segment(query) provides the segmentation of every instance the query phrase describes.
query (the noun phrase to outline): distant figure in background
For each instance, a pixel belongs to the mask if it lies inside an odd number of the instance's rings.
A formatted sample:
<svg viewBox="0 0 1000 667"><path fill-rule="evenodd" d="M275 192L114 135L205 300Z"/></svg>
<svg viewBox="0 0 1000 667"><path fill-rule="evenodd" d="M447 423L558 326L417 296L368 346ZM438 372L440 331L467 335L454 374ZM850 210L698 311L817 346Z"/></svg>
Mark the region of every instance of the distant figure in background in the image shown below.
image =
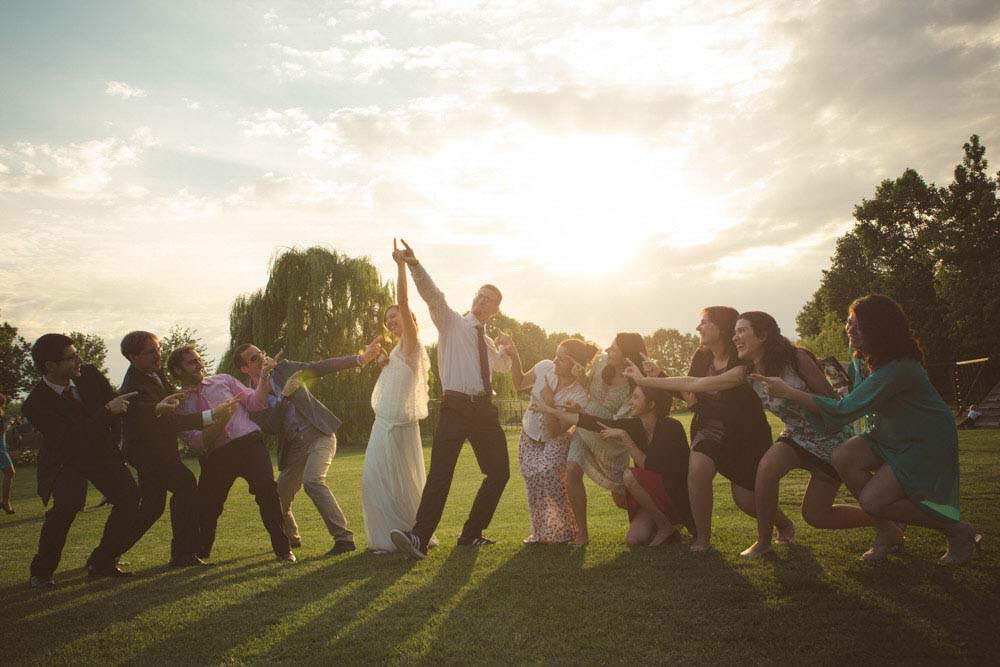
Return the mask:
<svg viewBox="0 0 1000 667"><path fill-rule="evenodd" d="M362 478L362 499L368 549L377 552L397 551L390 534L392 530L405 531L414 525L426 479L424 458L418 421L428 416L428 379L430 359L419 338L417 324L408 304L408 290L405 259L394 243L393 258L397 265L397 302L385 311L384 325L399 342L392 350L373 390L371 402L375 418L366 450ZM432 534L428 539L428 546L436 545L436 539Z"/></svg>
<svg viewBox="0 0 1000 667"><path fill-rule="evenodd" d="M567 458L573 433L569 424L565 424L542 412L529 410L524 413L518 450L519 466L526 485L531 533L524 543L568 543L576 536L577 527L567 488ZM517 349L512 344L508 349L513 362L512 375L515 390L531 389L531 402L555 408L573 403L586 404L587 394L583 385L587 368L599 350L597 346L578 339L566 339L559 344L553 359L541 361L524 373Z"/></svg>
<svg viewBox="0 0 1000 667"><path fill-rule="evenodd" d="M3 476L2 485L2 500L0 506L7 515L14 514L15 510L10 506L10 498L12 483L15 473L13 463L7 448L6 434L21 422L17 417L10 420L3 420L7 398L4 394L0 394L0 472Z"/></svg>
<svg viewBox="0 0 1000 667"><path fill-rule="evenodd" d="M584 472L596 483L621 497L624 490L624 473L628 467L630 456L628 449L621 440L606 440L598 433L585 429L577 429L572 437L567 466L567 486L577 526L577 533L572 543L579 546L589 543L587 520L587 498L583 478ZM637 333L618 333L604 355L598 358L592 368L588 385L588 400L585 407L575 406L576 410L582 410L600 419L612 419L618 417L623 410L627 410L632 388L623 373L628 360L640 365L646 352L642 336Z"/></svg>
<svg viewBox="0 0 1000 667"><path fill-rule="evenodd" d="M957 428L965 430L975 428L975 423L982 413L978 411L976 405L972 403L969 407L966 418L957 425Z"/></svg>
<svg viewBox="0 0 1000 667"><path fill-rule="evenodd" d="M133 531L139 508L139 490L117 447L116 426L134 394L116 396L108 380L92 365L83 365L72 339L65 335L52 333L41 336L31 347L32 358L42 377L29 394L23 405L23 414L44 436L37 464L38 492L45 504L53 500L42 525L38 548L30 567L30 586L34 589L48 589L55 585L52 576L59 563L68 533L77 513L84 508L88 481L109 498L113 507L107 519L100 543L87 560L88 576L124 577L130 574L119 569L118 558L126 549Z"/></svg>
<svg viewBox="0 0 1000 667"><path fill-rule="evenodd" d="M340 356L310 363L282 359L270 372L270 391L267 397L268 410L254 414L255 421L277 437L278 489L283 517L284 530L293 548L301 546L301 535L291 507L295 494L303 487L319 513L334 543L325 555L338 555L356 550L354 534L347 526L347 520L339 504L327 484L327 474L336 452L336 432L342 422L310 393L307 381L346 369L360 368L376 358L380 350L379 342L372 342L363 355ZM248 343L235 348L234 357L236 367L248 376L251 387L257 388L267 355L256 346Z"/></svg>

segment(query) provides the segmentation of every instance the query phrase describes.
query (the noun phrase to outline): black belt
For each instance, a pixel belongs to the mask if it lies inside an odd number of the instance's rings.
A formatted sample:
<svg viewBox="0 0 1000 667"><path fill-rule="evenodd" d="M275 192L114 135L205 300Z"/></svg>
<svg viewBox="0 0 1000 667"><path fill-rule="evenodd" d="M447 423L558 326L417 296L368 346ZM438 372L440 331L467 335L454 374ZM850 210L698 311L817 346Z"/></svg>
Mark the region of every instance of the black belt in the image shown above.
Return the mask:
<svg viewBox="0 0 1000 667"><path fill-rule="evenodd" d="M453 398L472 403L482 403L491 402L493 396L485 393L481 394L468 394L451 390L444 390L444 398Z"/></svg>

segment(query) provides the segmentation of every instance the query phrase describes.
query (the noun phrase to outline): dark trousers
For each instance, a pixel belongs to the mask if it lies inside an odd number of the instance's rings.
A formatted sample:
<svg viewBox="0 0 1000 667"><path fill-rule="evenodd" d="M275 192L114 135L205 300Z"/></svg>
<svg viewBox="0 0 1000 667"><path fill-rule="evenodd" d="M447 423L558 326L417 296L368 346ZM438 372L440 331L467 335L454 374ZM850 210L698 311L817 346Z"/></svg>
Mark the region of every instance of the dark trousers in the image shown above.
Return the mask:
<svg viewBox="0 0 1000 667"><path fill-rule="evenodd" d="M100 543L90 556L87 563L98 568L110 567L116 563L119 556L128 548L138 512L139 500L138 488L126 464L120 463L97 463L78 468L63 466L57 474L52 487L52 506L46 511L39 540L38 551L30 565L31 575L43 578L50 578L58 566L70 527L79 511L85 507L88 480L106 497L113 507L107 519Z"/></svg>
<svg viewBox="0 0 1000 667"><path fill-rule="evenodd" d="M276 555L284 555L291 550L289 539L283 529L283 517L269 452L259 431L236 439L200 459L201 467L198 489L201 542L200 556L209 557L214 542L218 520L222 513L224 504L231 488L237 478L241 477L248 482L250 493L255 497L263 524L269 534L272 547Z"/></svg>
<svg viewBox="0 0 1000 667"><path fill-rule="evenodd" d="M439 523L450 488L459 454L466 439L470 441L481 471L486 475L475 498L470 514L462 530L462 537L478 537L489 524L510 475L506 437L500 425L496 406L487 401L473 401L447 395L442 400L440 417L433 442L430 467L413 530L426 544Z"/></svg>
<svg viewBox="0 0 1000 667"><path fill-rule="evenodd" d="M178 460L174 462L145 465L137 468L140 497L138 516L130 547L141 538L162 515L166 506L167 492L173 493L170 500L170 514L172 531L171 560L199 552L201 548L198 520L198 499L196 478L187 466Z"/></svg>

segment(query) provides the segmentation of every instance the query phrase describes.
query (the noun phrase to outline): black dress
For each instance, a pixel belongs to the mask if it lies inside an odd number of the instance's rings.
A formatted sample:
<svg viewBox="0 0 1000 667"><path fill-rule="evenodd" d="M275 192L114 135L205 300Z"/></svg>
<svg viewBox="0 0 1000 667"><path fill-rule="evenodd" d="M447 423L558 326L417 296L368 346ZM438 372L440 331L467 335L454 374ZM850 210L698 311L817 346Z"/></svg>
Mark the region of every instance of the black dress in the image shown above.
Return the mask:
<svg viewBox="0 0 1000 667"><path fill-rule="evenodd" d="M753 491L757 467L761 459L772 444L772 432L759 397L749 384L742 383L736 387L711 394L698 393L698 401L691 409L694 415L691 425L692 450L705 455L712 459L719 473L737 485ZM712 353L706 350L698 350L692 360L689 377L705 377L711 373ZM722 434L715 437L699 439L698 434L708 419L722 421ZM739 360L730 360L727 370L737 366Z"/></svg>
<svg viewBox="0 0 1000 667"><path fill-rule="evenodd" d="M670 417L661 417L656 420L652 436L648 440L645 429L640 418L636 417L614 420L602 419L583 413L579 415L578 427L593 431L599 431L603 428L598 421L609 427L625 430L636 445L647 455L642 468L659 474L676 517L688 530L691 534L695 534L694 524L689 501L687 481L689 454L687 436L681 423Z"/></svg>

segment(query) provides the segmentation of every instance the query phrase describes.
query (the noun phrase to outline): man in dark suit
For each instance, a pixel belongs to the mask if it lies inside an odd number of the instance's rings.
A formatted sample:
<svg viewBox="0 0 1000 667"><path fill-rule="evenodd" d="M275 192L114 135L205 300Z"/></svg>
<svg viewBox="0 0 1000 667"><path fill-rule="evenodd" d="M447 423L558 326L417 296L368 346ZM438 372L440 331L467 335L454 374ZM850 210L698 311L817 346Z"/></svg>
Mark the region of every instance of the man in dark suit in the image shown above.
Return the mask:
<svg viewBox="0 0 1000 667"><path fill-rule="evenodd" d="M174 414L167 406L178 406L185 393L176 393L163 372L159 339L148 331L132 331L123 338L120 345L121 353L131 362L122 383L122 392L137 392L125 416L125 458L137 471L140 496L139 514L132 543L139 540L162 515L166 506L167 493L171 491L170 510L172 533L170 567L208 565L195 554L200 550L198 519L197 482L194 474L181 460L178 450L177 435L183 431L204 429L215 421L227 419L235 406L226 404L211 410L184 415Z"/></svg>
<svg viewBox="0 0 1000 667"><path fill-rule="evenodd" d="M52 576L58 565L70 526L85 503L88 481L107 497L113 508L106 522L101 542L86 561L89 576L123 577L130 575L118 568L118 558L127 548L138 512L139 490L117 447L115 435L120 416L126 412L131 394L116 395L107 379L93 365L83 365L71 339L61 334L44 334L33 344L31 351L33 361L43 376L31 391L23 406L23 415L44 435L37 466L38 492L46 506L52 498L52 506L45 514L37 552L30 565L30 586L38 590L55 586Z"/></svg>

